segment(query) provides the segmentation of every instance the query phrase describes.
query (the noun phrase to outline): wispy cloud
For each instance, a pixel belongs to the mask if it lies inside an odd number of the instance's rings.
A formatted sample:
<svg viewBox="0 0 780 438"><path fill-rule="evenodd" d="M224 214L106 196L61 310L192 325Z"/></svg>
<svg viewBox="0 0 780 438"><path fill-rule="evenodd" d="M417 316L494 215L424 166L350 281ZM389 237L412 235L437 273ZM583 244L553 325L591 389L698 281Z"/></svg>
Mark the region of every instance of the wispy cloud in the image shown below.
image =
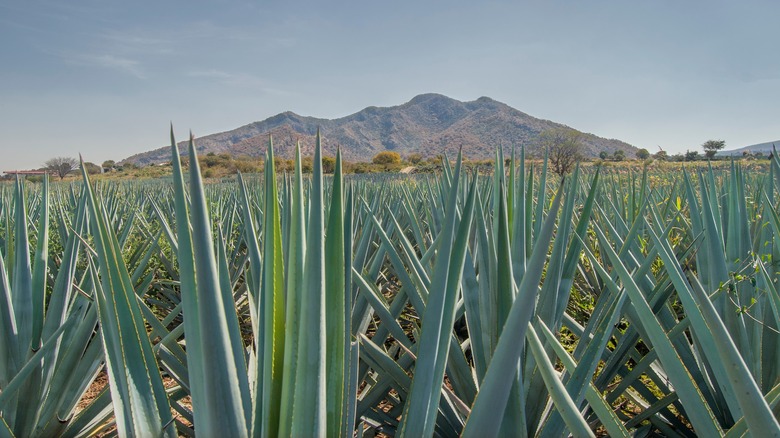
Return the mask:
<svg viewBox="0 0 780 438"><path fill-rule="evenodd" d="M135 60L108 54L96 54L92 55L80 55L70 59L74 62L83 65L88 65L111 69L133 76L139 79L146 79L147 76L140 62Z"/></svg>
<svg viewBox="0 0 780 438"><path fill-rule="evenodd" d="M193 71L186 74L190 77L213 81L220 84L233 87L250 89L274 95L287 96L294 94L287 91L271 87L266 80L253 74L230 72L222 70L210 69L212 70Z"/></svg>
<svg viewBox="0 0 780 438"><path fill-rule="evenodd" d="M96 37L109 47L120 53L167 54L192 50L193 45L197 46L217 44L221 41L232 46L236 44L243 45L250 44L253 48L268 52L276 50L286 50L296 45L297 41L294 37L282 35L272 35L270 30L233 26L219 25L207 20L202 20L163 29L143 27L109 29L99 33Z"/></svg>
<svg viewBox="0 0 780 438"><path fill-rule="evenodd" d="M120 32L114 30L102 33L97 37L105 46L110 48L115 51L128 54L165 55L175 52L173 41L162 36L154 36L144 35L143 32L127 31Z"/></svg>

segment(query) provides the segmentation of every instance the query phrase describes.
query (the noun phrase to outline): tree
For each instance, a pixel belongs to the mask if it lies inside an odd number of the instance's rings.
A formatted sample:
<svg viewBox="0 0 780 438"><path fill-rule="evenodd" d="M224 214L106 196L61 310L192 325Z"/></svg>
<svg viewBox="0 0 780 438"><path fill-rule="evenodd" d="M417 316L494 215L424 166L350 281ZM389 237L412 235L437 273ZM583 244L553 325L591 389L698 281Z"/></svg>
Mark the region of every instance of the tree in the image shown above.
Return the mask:
<svg viewBox="0 0 780 438"><path fill-rule="evenodd" d="M650 154L648 150L643 148L641 149L639 149L636 153L636 157L641 160L645 160L649 158L650 156Z"/></svg>
<svg viewBox="0 0 780 438"><path fill-rule="evenodd" d="M380 152L374 156L372 162L375 164L386 164L384 165L393 164L401 164L401 159L400 155L396 152L384 151L385 152Z"/></svg>
<svg viewBox="0 0 780 438"><path fill-rule="evenodd" d="M684 160L687 161L694 161L698 160L699 155L698 151L695 151L687 150L684 156Z"/></svg>
<svg viewBox="0 0 780 438"><path fill-rule="evenodd" d="M613 154L613 160L616 161L621 161L625 160L625 151L618 149L619 150L615 150Z"/></svg>
<svg viewBox="0 0 780 438"><path fill-rule="evenodd" d="M412 164L419 164L422 160L422 155L418 153L411 153L407 158L408 162Z"/></svg>
<svg viewBox="0 0 780 438"><path fill-rule="evenodd" d="M602 160L606 160L609 156L608 152L604 150L602 150L599 154L599 158Z"/></svg>
<svg viewBox="0 0 780 438"><path fill-rule="evenodd" d="M665 161L669 158L667 152L663 150L661 150L655 154L654 155L654 159L661 161Z"/></svg>
<svg viewBox="0 0 780 438"><path fill-rule="evenodd" d="M108 171L114 168L116 164L114 160L107 160L102 163L102 168Z"/></svg>
<svg viewBox="0 0 780 438"><path fill-rule="evenodd" d="M715 157L716 153L721 150L725 147L725 140L707 140L702 146L703 150L705 151L705 155L707 159L711 159Z"/></svg>
<svg viewBox="0 0 780 438"><path fill-rule="evenodd" d="M541 150L546 150L548 154L548 158L554 172L559 175L562 176L570 172L574 166L582 157L582 152L581 133L571 128L556 128L543 131L540 135L538 141Z"/></svg>
<svg viewBox="0 0 780 438"><path fill-rule="evenodd" d="M79 162L75 158L69 157L58 157L47 160L44 164L45 169L49 171L58 175L62 179L70 172L78 168Z"/></svg>
<svg viewBox="0 0 780 438"><path fill-rule="evenodd" d="M303 157L301 160L300 164L301 168L301 172L305 174L312 173L313 171L313 157L309 156L307 157Z"/></svg>
<svg viewBox="0 0 780 438"><path fill-rule="evenodd" d="M93 175L102 173L102 168L94 163L88 162L84 162L83 165L86 170L88 174Z"/></svg>
<svg viewBox="0 0 780 438"><path fill-rule="evenodd" d="M328 173L326 174L334 173L335 169L336 160L334 157L328 156L324 156L321 158L322 164L323 173Z"/></svg>
<svg viewBox="0 0 780 438"><path fill-rule="evenodd" d="M294 161L285 159L275 155L274 160L274 166L276 171L280 173L289 172L294 171Z"/></svg>

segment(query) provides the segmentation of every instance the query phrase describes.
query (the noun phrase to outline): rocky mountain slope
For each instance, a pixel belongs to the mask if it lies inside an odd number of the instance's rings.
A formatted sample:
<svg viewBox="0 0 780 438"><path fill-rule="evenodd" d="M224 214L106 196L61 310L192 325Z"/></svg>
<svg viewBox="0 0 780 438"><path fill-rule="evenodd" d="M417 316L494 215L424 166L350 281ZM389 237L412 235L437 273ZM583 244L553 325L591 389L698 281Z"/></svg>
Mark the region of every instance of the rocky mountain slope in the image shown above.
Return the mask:
<svg viewBox="0 0 780 438"><path fill-rule="evenodd" d="M463 102L438 94L423 94L402 105L391 107L369 107L351 115L333 120L301 116L291 112L285 112L259 122L252 123L230 131L205 136L195 139L198 153L228 153L235 156L245 155L255 157L265 153L269 134L273 137L275 155L292 159L296 142L300 141L304 156L313 153L315 132L320 127L325 154L334 156L337 146L341 147L344 158L351 161L370 161L375 154L384 151L394 151L404 156L413 153L421 153L425 158L447 152L452 157L462 145L465 156L471 159L488 159L494 156L495 148L500 145L508 152L515 146L525 145L528 150L533 149L539 134L545 130L565 126L554 122L536 118L487 97L468 102ZM632 158L637 148L619 140L602 138L592 134L584 134L582 138L586 157L596 157L602 149L610 153L619 148ZM167 146L132 156L123 161L144 165L169 161L170 155ZM179 145L183 155L187 154L183 141Z"/></svg>

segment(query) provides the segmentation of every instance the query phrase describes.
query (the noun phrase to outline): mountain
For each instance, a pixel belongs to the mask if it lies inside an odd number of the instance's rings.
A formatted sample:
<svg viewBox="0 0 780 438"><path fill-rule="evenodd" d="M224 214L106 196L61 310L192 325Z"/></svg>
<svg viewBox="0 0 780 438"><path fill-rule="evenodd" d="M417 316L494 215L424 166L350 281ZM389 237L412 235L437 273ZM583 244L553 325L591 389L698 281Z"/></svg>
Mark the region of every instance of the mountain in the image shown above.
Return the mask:
<svg viewBox="0 0 780 438"><path fill-rule="evenodd" d="M742 156L744 152L749 152L753 153L760 152L766 155L773 151L773 146L779 148L780 148L780 140L775 141L757 144L752 145L743 147L736 149L724 151L720 151L717 155L722 156Z"/></svg>
<svg viewBox="0 0 780 438"><path fill-rule="evenodd" d="M340 145L344 159L351 161L369 161L380 151L395 151L403 156L413 153L421 153L425 158L446 152L453 157L461 145L465 156L472 159L491 159L500 144L508 154L513 146L524 145L531 150L541 131L565 126L557 123L532 117L503 103L484 97L468 102L463 102L438 94L423 94L402 105L390 107L369 107L351 115L333 120L301 116L291 112L285 112L262 121L249 124L233 130L197 138L195 142L199 154L214 152L257 157L265 153L269 134L273 137L275 155L292 159L296 142L300 141L303 156L313 154L316 131L320 127L325 155L335 155L336 147ZM582 134L585 157L597 157L602 149L611 153L618 149L624 150L629 157L635 156L636 148L622 141L602 138L592 134ZM145 165L170 161L169 147L161 148L131 156L122 161ZM178 144L183 155L187 154L184 141Z"/></svg>

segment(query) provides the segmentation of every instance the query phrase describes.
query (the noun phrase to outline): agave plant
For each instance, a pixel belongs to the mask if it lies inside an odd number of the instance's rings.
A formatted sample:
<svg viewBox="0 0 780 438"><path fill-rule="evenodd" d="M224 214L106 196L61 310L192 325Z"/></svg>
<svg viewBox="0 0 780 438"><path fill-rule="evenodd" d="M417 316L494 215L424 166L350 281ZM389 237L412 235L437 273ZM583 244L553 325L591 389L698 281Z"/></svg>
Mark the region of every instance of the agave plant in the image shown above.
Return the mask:
<svg viewBox="0 0 780 438"><path fill-rule="evenodd" d="M96 377L102 366L103 352L101 339L95 336L98 316L94 297L84 291L91 291L96 280L94 272L78 269L83 237L87 229L87 208L85 197L69 206L75 209L71 218L63 212L69 199L59 198L52 202L48 178L44 177L40 192L35 195L37 223L34 249L30 242L27 195L24 184L17 178L12 204L5 204L6 231L13 229L13 234L5 234L8 245L13 237L13 246L7 246L5 263L0 263L0 335L3 347L0 351L0 434L7 436L74 436L94 433L112 415L111 401L106 390L77 414L77 405ZM51 265L49 258L50 224L53 210L58 232L56 239L63 247L55 265ZM13 226L9 219L11 210L14 216ZM6 263L13 268L6 271Z"/></svg>
<svg viewBox="0 0 780 438"><path fill-rule="evenodd" d="M318 134L312 176L303 175L299 148L293 174L277 176L270 138L262 177L240 174L235 182L203 183L192 136L188 148L190 167L185 170L171 132L172 180L125 183L91 182L85 172L81 185L26 187L21 180L0 190L0 436L115 434L121 436L199 435L272 436L360 436L380 432L389 436L627 436L652 434L670 436L778 436L780 296L778 292L780 218L775 193L780 184L780 161L774 156L767 176L737 166L680 171L678 179L664 169L634 172L584 167L562 180L513 152L506 172L503 151L497 150L494 175L465 174L460 153L453 164L444 156L441 175L343 177L339 152L333 177L322 175L322 142ZM85 395L103 368L109 385L87 401Z"/></svg>
<svg viewBox="0 0 780 438"><path fill-rule="evenodd" d="M309 190L308 206L304 204L304 188L298 152L293 185L286 203L287 232L283 240L280 199L271 143L267 149L263 200L257 203L241 175L238 182L242 237L247 253L247 268L243 271L250 308L253 343L245 347L241 335L234 297L234 284L226 256L227 245L223 236L214 237L214 229L197 161L192 159L187 193L178 150L172 137L176 220L175 248L180 269L181 307L187 356L179 361L171 354L161 365L177 375L191 396L194 430L207 436L225 431L236 436L338 435L353 428L345 418L355 391L354 383L350 384L350 368L356 365L347 329L349 323L345 310L350 288L344 246L352 232L344 218L344 193L339 155L332 187L327 230L319 141L316 149L314 173ZM186 361L186 376L173 370ZM190 157L196 157L194 141L190 139ZM255 225L258 215L263 223L259 230Z"/></svg>

